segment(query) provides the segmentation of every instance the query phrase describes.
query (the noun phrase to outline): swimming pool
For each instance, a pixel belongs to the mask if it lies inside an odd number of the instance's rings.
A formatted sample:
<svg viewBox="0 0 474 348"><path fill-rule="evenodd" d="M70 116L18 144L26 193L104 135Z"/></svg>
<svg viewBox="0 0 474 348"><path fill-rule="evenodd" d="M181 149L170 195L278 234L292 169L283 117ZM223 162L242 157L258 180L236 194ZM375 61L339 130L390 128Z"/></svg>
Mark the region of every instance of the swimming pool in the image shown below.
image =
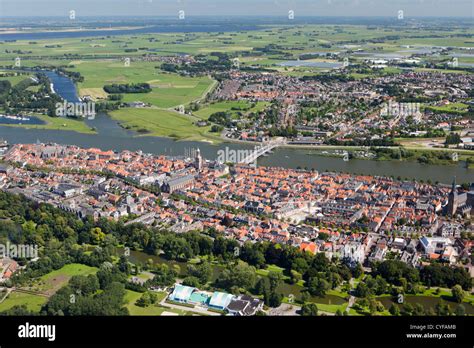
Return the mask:
<svg viewBox="0 0 474 348"><path fill-rule="evenodd" d="M190 302L201 304L205 304L208 302L209 298L209 296L205 294L200 292L194 291L191 295L189 301Z"/></svg>

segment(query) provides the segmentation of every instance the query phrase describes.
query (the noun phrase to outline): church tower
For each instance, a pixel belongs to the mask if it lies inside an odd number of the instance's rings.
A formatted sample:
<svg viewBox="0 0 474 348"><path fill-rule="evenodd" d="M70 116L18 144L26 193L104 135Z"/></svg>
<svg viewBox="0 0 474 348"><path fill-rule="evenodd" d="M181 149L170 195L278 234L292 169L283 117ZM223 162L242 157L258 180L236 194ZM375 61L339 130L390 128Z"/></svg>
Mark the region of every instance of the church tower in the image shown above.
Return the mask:
<svg viewBox="0 0 474 348"><path fill-rule="evenodd" d="M458 206L458 194L456 184L456 179L454 176L451 192L449 193L448 200L447 211L447 215L451 216L455 216Z"/></svg>
<svg viewBox="0 0 474 348"><path fill-rule="evenodd" d="M199 147L196 152L195 160L194 165L198 172L201 172L203 167L203 159L200 152L200 151Z"/></svg>

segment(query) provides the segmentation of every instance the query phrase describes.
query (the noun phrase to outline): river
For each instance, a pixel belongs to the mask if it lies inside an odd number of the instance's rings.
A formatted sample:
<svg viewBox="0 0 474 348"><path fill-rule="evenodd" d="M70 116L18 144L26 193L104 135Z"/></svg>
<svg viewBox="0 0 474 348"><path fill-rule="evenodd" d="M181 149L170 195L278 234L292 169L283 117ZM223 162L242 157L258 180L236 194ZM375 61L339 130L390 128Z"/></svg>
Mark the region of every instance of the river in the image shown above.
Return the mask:
<svg viewBox="0 0 474 348"><path fill-rule="evenodd" d="M97 134L83 134L71 131L36 129L27 129L19 127L0 126L0 137L12 144L18 143L51 142L62 144L70 144L82 147L94 147L106 150L141 150L147 153L170 155L184 155L187 149L200 148L202 155L207 159L213 160L218 157L217 151L226 147L236 150L241 149L251 149L252 145L229 143L214 145L205 142L185 141L177 141L167 138L148 136L139 136L135 133L122 128L106 114L99 114L92 120L85 120L89 126L97 129ZM288 168L302 168L315 169L319 171L334 171L368 175L401 177L403 179L415 179L450 184L455 175L459 182L469 182L474 181L474 169L467 169L461 160L458 165L449 166L420 164L416 162L394 161L381 161L354 159L346 162L341 158L318 155L316 150L285 148L278 148L266 157L261 157L258 161L259 166L272 166ZM73 102L77 102L77 91L74 83L66 77L53 72L47 72L56 93L67 100Z"/></svg>

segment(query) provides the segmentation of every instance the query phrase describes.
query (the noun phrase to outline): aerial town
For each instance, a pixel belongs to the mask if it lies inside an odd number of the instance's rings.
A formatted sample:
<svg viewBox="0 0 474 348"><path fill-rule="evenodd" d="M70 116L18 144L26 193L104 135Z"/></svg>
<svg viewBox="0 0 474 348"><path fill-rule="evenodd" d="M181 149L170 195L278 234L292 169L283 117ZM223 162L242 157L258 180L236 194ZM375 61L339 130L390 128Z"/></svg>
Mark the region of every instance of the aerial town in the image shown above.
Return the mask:
<svg viewBox="0 0 474 348"><path fill-rule="evenodd" d="M0 0L0 348L32 344L140 346L141 342L191 346L283 344L294 347L324 344L379 346L389 342L435 346L471 343L474 312L474 35L471 0L243 0L233 1L211 0ZM103 331L106 320L115 329Z"/></svg>
<svg viewBox="0 0 474 348"><path fill-rule="evenodd" d="M260 141L272 136L271 128L286 129L294 129L294 132L277 134L288 137L288 143L295 145L319 145L323 144L354 145L355 140L364 145L381 144L387 145L387 139L391 137L416 139L421 140L428 137L446 137L453 128L461 131L461 137L454 148L465 149L474 149L474 124L466 110L461 109L452 112L446 107L464 102L472 108L473 102L468 94L474 82L472 74L450 74L408 71L400 74L358 79L343 78L336 72L327 75L327 80L315 79L304 79L267 72L263 73L253 73L234 71L220 85L212 97L217 101L232 101L263 102L278 104L276 117L272 119L271 106L256 114L251 113L245 117L224 120L223 125L230 129L225 133L228 138L249 141ZM425 147L444 147L440 139L425 143ZM422 105L418 102L399 102L395 100L404 100L431 101ZM359 66L364 66L364 62L358 62Z"/></svg>
<svg viewBox="0 0 474 348"><path fill-rule="evenodd" d="M335 256L353 263L367 264L394 257L414 267L431 260L442 259L451 264L460 264L469 259L472 246L466 236L474 230L469 222L474 212L474 187L460 187L454 180L452 186L400 181L382 177L360 176L336 173L234 165L205 160L197 149L195 159L183 156L168 157L128 151L116 152L52 144L15 144L5 154L4 163L0 169L0 181L2 190L21 194L37 202L49 203L82 218L89 216L123 221L126 224L141 223L146 225L166 227L177 233L214 229L221 235L241 243L263 241L292 245L314 254L323 252L330 258ZM221 223L225 216L234 222L230 227Z"/></svg>

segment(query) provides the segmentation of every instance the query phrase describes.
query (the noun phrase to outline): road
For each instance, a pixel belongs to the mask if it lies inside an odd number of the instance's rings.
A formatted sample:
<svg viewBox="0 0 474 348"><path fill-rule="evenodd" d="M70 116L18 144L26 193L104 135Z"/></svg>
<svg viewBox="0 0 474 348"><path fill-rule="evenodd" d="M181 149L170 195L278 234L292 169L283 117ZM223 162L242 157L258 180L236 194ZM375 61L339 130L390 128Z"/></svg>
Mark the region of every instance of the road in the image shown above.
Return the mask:
<svg viewBox="0 0 474 348"><path fill-rule="evenodd" d="M166 301L167 297L161 301L160 305L164 307L174 308L172 309L182 310L190 312L194 312L199 314L211 316L221 316L222 314L214 312L209 311L206 309L201 307L195 306L194 308L167 303Z"/></svg>

